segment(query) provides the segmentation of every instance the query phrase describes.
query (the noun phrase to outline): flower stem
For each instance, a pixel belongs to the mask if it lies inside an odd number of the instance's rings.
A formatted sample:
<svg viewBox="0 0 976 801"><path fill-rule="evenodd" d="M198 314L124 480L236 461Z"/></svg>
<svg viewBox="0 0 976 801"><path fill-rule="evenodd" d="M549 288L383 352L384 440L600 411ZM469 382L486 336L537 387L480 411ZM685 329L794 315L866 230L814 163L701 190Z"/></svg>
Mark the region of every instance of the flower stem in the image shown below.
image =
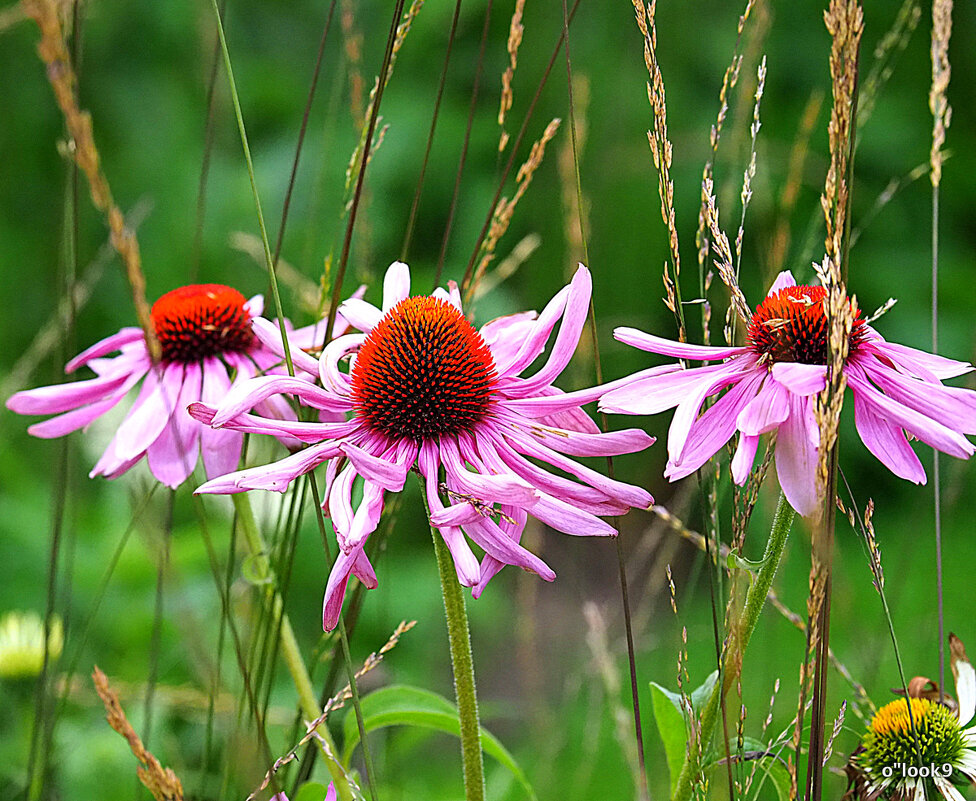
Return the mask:
<svg viewBox="0 0 976 801"><path fill-rule="evenodd" d="M459 718L465 793L466 801L483 801L485 795L483 759L480 738L480 727L469 629L464 598L448 547L432 525L431 532L441 581L448 631ZM429 519L426 491L422 488Z"/></svg>
<svg viewBox="0 0 976 801"><path fill-rule="evenodd" d="M781 494L760 569L756 575L748 592L745 604L738 621L732 628L723 661L723 681L717 682L701 714L699 736L690 740L688 751L671 801L687 801L691 795L694 781L700 770L700 758L702 750L709 743L716 721L721 701L735 681L742 657L757 623L780 561L795 514L785 497Z"/></svg>
<svg viewBox="0 0 976 801"><path fill-rule="evenodd" d="M302 715L309 721L316 720L321 714L321 709L307 670L293 629L284 607L283 600L275 585L274 576L267 556L268 550L256 523L247 493L237 493L232 496L239 523L248 550L253 560L253 571L258 582L267 581L265 600L269 603L272 620L280 620L280 643L281 653L298 694ZM353 795L344 771L335 756L337 750L327 726L323 724L317 728L319 746L341 801L352 801Z"/></svg>

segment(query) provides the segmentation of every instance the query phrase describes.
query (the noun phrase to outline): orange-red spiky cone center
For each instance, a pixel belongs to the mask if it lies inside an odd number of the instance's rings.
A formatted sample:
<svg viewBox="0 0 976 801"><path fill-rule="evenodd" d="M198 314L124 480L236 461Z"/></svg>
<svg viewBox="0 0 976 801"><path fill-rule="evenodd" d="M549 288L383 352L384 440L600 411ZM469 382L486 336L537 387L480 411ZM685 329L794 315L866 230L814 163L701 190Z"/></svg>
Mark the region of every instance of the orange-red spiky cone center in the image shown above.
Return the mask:
<svg viewBox="0 0 976 801"><path fill-rule="evenodd" d="M785 288L767 297L757 308L749 324L747 336L747 342L754 352L772 362L797 362L807 364L826 364L827 355L828 325L823 303L827 292L822 286L794 286ZM850 336L850 352L854 352L865 336L865 322L857 311Z"/></svg>
<svg viewBox="0 0 976 801"><path fill-rule="evenodd" d="M497 375L490 349L480 335L453 305L438 298L422 296L403 300L387 313L369 334L358 352L352 372L353 402L370 429L397 440L409 438L418 442L471 430L486 416Z"/></svg>
<svg viewBox="0 0 976 801"><path fill-rule="evenodd" d="M244 307L245 297L235 289L219 284L203 284L180 287L161 296L152 307L151 316L154 331L161 346L163 361L188 363L229 352L247 352L254 340L248 311Z"/></svg>

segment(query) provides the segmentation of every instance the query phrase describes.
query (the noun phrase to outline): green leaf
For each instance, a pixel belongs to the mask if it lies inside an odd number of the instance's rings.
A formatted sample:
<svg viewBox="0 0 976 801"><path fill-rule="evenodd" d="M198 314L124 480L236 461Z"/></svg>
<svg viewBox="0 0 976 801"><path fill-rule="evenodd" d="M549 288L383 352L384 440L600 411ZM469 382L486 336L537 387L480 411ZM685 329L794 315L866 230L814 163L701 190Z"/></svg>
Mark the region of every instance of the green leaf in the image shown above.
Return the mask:
<svg viewBox="0 0 976 801"><path fill-rule="evenodd" d="M696 713L700 713L710 697L713 691L719 675L718 670L714 670L699 687L692 691L691 698L692 706Z"/></svg>
<svg viewBox="0 0 976 801"><path fill-rule="evenodd" d="M361 706L366 732L391 726L402 725L433 729L460 737L460 728L457 709L454 704L441 696L423 689L404 685L394 685L377 690L361 699ZM524 789L530 801L536 801L536 796L523 771L504 747L494 736L482 727L480 736L482 750L508 769ZM351 755L359 741L359 731L354 709L346 715L343 726L344 732L343 764L348 765Z"/></svg>
<svg viewBox="0 0 976 801"><path fill-rule="evenodd" d="M680 696L651 681L650 683L653 711L658 731L664 745L670 778L670 787L673 793L686 755L687 732L684 714L681 709Z"/></svg>
<svg viewBox="0 0 976 801"><path fill-rule="evenodd" d="M292 801L324 801L327 793L327 787L319 783L311 782L307 782L299 788Z"/></svg>
<svg viewBox="0 0 976 801"><path fill-rule="evenodd" d="M751 561L745 558L740 555L737 550L732 550L727 557L727 565L730 570L736 568L747 571L751 574L756 574L764 565L766 560Z"/></svg>

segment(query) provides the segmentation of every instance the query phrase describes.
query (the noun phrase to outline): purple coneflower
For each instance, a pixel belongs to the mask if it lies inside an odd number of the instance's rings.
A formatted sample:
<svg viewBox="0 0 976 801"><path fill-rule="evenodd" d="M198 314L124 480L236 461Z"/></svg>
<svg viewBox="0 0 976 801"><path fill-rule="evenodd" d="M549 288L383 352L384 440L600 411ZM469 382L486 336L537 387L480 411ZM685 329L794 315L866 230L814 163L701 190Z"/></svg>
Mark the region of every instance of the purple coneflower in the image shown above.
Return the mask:
<svg viewBox="0 0 976 801"><path fill-rule="evenodd" d="M627 385L610 389L600 400L601 410L630 414L653 414L676 406L668 437L669 459L665 475L673 481L695 472L739 431L739 442L730 467L735 483L743 485L753 465L760 435L777 430L775 462L781 488L796 512L808 516L817 509L816 470L820 434L813 413L814 396L826 387L827 325L823 302L826 292L821 286L797 286L790 271L781 272L749 323L745 347L709 347L670 341L629 328L617 328L614 337L639 349L683 359L723 362L651 376L634 376ZM867 448L895 474L916 483L925 483L925 471L906 438L906 432L939 450L966 459L975 451L964 435L976 433L976 391L943 386L941 380L967 373L973 366L883 340L857 313L852 329L844 374L853 393L856 429ZM728 389L706 412L699 414L704 400Z"/></svg>
<svg viewBox="0 0 976 801"><path fill-rule="evenodd" d="M379 522L385 491L400 491L412 467L422 475L434 525L451 551L459 581L478 597L491 577L506 564L517 565L550 581L556 576L546 563L518 544L529 514L559 531L576 535L614 535L614 529L599 516L624 514L630 507L647 507L653 500L645 490L609 479L569 457L615 455L642 450L654 440L638 429L603 434L579 407L598 398L600 388L566 394L552 385L575 351L587 313L591 288L590 274L583 266L538 316L531 311L498 319L476 331L464 317L456 284L427 296L409 296L410 276L406 264L394 263L385 276L382 310L360 299L349 299L340 308L347 321L365 333L340 336L326 346L318 363L303 353L297 362L306 370L318 369L323 387L305 386L276 377L255 378L232 389L221 404L192 404L190 413L203 422L242 431L292 435L310 446L276 463L245 470L206 482L197 492L232 493L256 488L283 491L290 481L328 460L323 507L332 518L340 550L326 588L322 621L326 630L336 626L348 578L353 573L370 589L376 586L376 576L363 548ZM296 394L304 404L329 412L344 412L350 419L337 423L296 423L265 419L245 412L259 402L279 392ZM547 360L533 376L520 376L542 353L560 317L563 321ZM283 343L268 326L255 327L265 344L280 350ZM363 477L362 501L354 509L351 497L356 476ZM464 535L486 552L480 565ZM542 469L539 460L580 481ZM348 373L339 368L348 359Z"/></svg>
<svg viewBox="0 0 976 801"><path fill-rule="evenodd" d="M218 284L189 285L168 292L158 299L151 309L152 327L161 347L161 362L153 366L142 329L129 326L80 353L64 367L67 374L86 364L99 376L93 379L23 391L11 396L6 405L16 413L58 415L28 428L29 433L42 438L59 437L84 427L116 406L134 386L143 381L139 395L89 476L118 477L146 456L151 473L163 484L175 489L190 475L201 452L208 477L221 475L237 468L241 456L242 433L199 426L184 410L193 401L218 402L236 383L281 364L280 356L265 348L254 336L251 323L264 309L260 295L247 300L237 290ZM273 416L295 417L282 398L272 398L265 405L264 412ZM312 347L316 332L312 327L291 334L297 347ZM118 350L119 355L105 358Z"/></svg>

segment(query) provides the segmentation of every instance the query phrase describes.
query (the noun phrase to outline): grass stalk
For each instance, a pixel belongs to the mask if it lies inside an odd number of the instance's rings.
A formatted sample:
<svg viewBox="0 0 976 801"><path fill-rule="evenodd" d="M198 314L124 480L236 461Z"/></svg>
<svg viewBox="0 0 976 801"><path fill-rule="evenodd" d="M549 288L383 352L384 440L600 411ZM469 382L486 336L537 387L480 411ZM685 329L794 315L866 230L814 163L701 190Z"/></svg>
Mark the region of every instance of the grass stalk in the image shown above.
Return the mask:
<svg viewBox="0 0 976 801"><path fill-rule="evenodd" d="M721 701L731 688L740 670L742 657L757 623L782 556L795 513L782 494L776 510L761 566L747 594L746 601L738 620L732 629L723 660L722 680L717 682L702 712L699 724L699 737L691 739L673 796L671 801L688 801L701 768L700 762L702 750L707 747L716 724Z"/></svg>

